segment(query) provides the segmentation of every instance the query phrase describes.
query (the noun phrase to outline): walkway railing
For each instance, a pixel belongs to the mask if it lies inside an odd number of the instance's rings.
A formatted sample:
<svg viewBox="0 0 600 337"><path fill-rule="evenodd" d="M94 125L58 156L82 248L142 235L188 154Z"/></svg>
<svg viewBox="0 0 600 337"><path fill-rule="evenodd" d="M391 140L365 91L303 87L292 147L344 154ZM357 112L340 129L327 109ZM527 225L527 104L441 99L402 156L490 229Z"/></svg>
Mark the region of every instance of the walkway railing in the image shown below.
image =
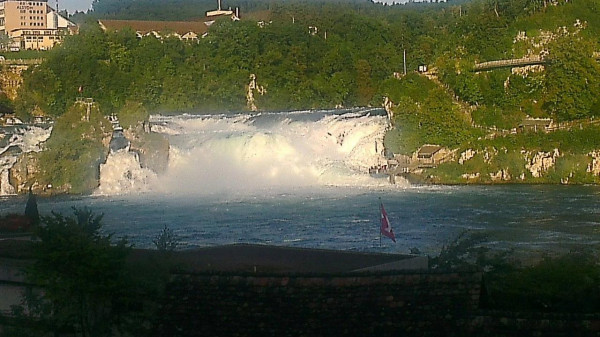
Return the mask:
<svg viewBox="0 0 600 337"><path fill-rule="evenodd" d="M515 67L532 65L536 65L545 64L545 60L539 56L533 56L531 57L516 59L501 60L491 61L480 63L475 64L474 71L482 71L494 69L498 68L511 67Z"/></svg>

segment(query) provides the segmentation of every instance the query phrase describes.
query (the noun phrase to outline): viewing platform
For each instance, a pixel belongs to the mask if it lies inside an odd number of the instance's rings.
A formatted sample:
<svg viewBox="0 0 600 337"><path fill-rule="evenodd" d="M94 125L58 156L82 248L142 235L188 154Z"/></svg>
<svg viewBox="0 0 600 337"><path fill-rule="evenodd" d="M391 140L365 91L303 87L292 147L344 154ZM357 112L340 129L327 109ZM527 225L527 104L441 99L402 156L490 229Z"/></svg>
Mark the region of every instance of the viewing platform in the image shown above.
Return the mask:
<svg viewBox="0 0 600 337"><path fill-rule="evenodd" d="M395 185L397 176L407 177L411 174L416 173L423 169L434 168L440 164L448 161L452 157L453 152L441 146L426 144L416 151L412 156L402 155L396 155L392 158L388 159L386 164L372 167L369 169L369 173L374 176L377 175L384 175L388 176L390 183Z"/></svg>
<svg viewBox="0 0 600 337"><path fill-rule="evenodd" d="M538 56L529 57L516 59L498 60L479 63L476 63L473 71L477 72L491 70L499 68L514 67L520 67L534 65L542 65L546 63L546 62L542 57Z"/></svg>

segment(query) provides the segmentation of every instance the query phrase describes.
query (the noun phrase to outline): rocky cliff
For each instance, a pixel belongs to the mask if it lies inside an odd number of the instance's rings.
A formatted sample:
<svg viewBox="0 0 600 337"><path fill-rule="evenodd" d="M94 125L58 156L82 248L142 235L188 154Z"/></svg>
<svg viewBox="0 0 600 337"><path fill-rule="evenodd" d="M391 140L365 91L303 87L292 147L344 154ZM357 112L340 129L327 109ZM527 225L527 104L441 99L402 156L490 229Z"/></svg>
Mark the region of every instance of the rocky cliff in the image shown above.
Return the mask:
<svg viewBox="0 0 600 337"><path fill-rule="evenodd" d="M492 147L483 149L468 148L459 153L454 160L423 171L422 176L425 181L433 183L470 184L517 183L543 183L566 184L600 183L600 150L596 150L584 155L573 153L556 148L549 151L529 150L522 149L518 151Z"/></svg>
<svg viewBox="0 0 600 337"><path fill-rule="evenodd" d="M150 169L158 174L164 173L167 169L169 158L169 140L162 135L150 132L150 129L140 125L140 126L128 129L124 131L124 135L130 142L130 151L137 153L139 158L141 167Z"/></svg>

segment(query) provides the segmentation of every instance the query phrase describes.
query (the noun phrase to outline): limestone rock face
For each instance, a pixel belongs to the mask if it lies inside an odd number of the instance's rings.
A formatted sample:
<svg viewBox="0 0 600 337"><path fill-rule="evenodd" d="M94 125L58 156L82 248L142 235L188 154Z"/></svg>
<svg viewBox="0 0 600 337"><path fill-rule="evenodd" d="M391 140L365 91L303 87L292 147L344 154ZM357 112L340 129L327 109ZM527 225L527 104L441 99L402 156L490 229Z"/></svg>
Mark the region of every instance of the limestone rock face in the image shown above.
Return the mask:
<svg viewBox="0 0 600 337"><path fill-rule="evenodd" d="M480 173L476 172L477 173L466 173L461 175L461 176L463 179L472 180L478 179L480 177Z"/></svg>
<svg viewBox="0 0 600 337"><path fill-rule="evenodd" d="M44 183L39 181L41 170L39 162L38 154L33 152L26 153L22 153L18 158L16 162L9 171L9 179L10 183L14 188L16 194L27 194L30 185L34 193L38 195L43 195L45 196L63 194L69 193L72 187L70 184L65 184L61 186L49 186Z"/></svg>
<svg viewBox="0 0 600 337"><path fill-rule="evenodd" d="M22 153L18 158L16 162L9 171L9 179L10 183L18 194L26 193L32 181L36 181L36 177L40 172L38 157L35 153ZM34 183L33 190L36 194L40 194L42 187Z"/></svg>
<svg viewBox="0 0 600 337"><path fill-rule="evenodd" d="M472 149L467 149L467 150L461 153L458 161L461 166L465 162L473 158L477 153L478 152Z"/></svg>
<svg viewBox="0 0 600 337"><path fill-rule="evenodd" d="M597 150L593 151L588 154L592 159L591 163L589 164L587 168L587 172L591 173L596 176L600 176L600 150Z"/></svg>
<svg viewBox="0 0 600 337"><path fill-rule="evenodd" d="M554 149L553 151L549 152L539 152L535 154L531 160L528 159L529 154L526 154L526 159L528 163L526 165L526 169L529 170L534 178L538 178L542 176L548 169L555 165L556 159L560 157L560 153L558 149Z"/></svg>
<svg viewBox="0 0 600 337"><path fill-rule="evenodd" d="M250 77L250 81L248 85L247 86L246 99L247 97L247 107L252 111L258 111L258 109L255 103L254 92L255 91L256 91L261 95L265 95L266 91L264 87L257 84L256 79L256 75L251 73Z"/></svg>
<svg viewBox="0 0 600 337"><path fill-rule="evenodd" d="M383 106L387 114L389 120L392 121L394 117L394 103L388 98L390 97L385 96L384 99Z"/></svg>
<svg viewBox="0 0 600 337"><path fill-rule="evenodd" d="M491 180L495 182L500 181L509 181L513 178L512 177L508 171L507 169L502 169L495 173L490 173L490 176Z"/></svg>

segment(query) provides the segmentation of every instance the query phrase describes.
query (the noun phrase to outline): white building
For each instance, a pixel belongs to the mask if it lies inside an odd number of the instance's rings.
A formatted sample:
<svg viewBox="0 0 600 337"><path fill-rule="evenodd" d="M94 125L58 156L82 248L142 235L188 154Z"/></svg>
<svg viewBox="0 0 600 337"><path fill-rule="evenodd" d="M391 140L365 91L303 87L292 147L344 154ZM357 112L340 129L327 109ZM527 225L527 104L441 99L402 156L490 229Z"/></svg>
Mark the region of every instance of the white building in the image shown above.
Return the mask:
<svg viewBox="0 0 600 337"><path fill-rule="evenodd" d="M0 34L6 34L12 41L9 46L11 50L24 50L28 49L39 50L45 50L50 49L67 35L73 34L77 32L77 26L73 23L60 15L52 8L48 4L47 0L28 1L0 0Z"/></svg>

